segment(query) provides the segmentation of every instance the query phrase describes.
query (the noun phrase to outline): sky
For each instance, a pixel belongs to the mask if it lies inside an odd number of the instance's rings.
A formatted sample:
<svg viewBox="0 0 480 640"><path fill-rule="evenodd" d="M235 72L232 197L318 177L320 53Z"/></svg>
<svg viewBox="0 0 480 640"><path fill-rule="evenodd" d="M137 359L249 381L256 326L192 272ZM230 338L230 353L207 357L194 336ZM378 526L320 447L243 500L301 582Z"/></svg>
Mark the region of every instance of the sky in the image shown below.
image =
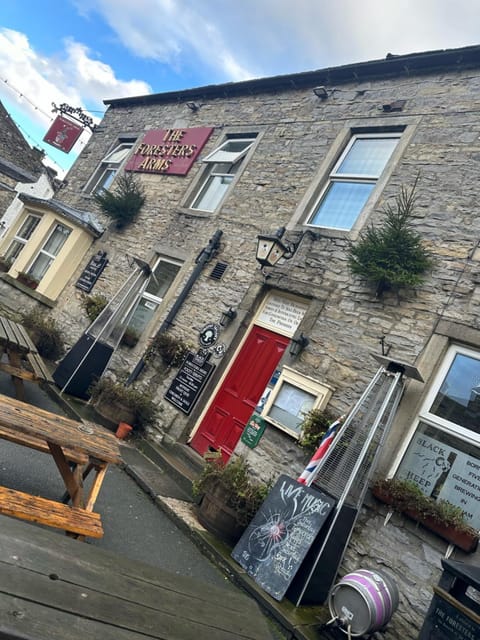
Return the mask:
<svg viewBox="0 0 480 640"><path fill-rule="evenodd" d="M0 99L31 146L43 148L47 155L45 160L63 176L87 142L90 134L86 131L68 155L42 141L55 116L52 105L66 103L75 108L81 108L98 123L106 109L103 100L134 96L313 70L383 58L389 53L406 54L480 44L480 0L473 0L277 0L0 0Z"/></svg>

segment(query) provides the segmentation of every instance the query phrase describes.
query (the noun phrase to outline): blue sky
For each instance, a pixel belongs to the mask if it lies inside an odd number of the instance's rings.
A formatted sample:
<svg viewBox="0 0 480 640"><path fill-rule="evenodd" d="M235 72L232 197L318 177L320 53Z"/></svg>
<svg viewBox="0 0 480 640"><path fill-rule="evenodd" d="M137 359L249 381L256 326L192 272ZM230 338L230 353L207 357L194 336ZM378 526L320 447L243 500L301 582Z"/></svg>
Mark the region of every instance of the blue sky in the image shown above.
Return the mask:
<svg viewBox="0 0 480 640"><path fill-rule="evenodd" d="M382 58L388 53L402 54L480 44L480 3L476 0L402 0L398 3L377 0L1 0L0 7L0 98L31 145L43 147L59 172L68 169L89 138L86 132L69 155L41 142L53 118L52 104L67 103L87 110L98 120L104 111L103 99L124 97L310 70Z"/></svg>

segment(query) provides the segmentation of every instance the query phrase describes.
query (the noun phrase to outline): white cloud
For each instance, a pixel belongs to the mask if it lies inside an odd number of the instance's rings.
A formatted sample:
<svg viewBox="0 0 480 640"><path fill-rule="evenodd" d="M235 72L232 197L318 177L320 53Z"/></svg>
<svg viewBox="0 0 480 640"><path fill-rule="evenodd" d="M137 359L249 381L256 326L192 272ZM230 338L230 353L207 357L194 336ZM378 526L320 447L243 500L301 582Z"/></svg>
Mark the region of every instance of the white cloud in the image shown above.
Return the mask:
<svg viewBox="0 0 480 640"><path fill-rule="evenodd" d="M238 81L246 78L302 71L381 58L390 52L400 54L463 46L477 43L480 18L480 3L469 0L405 0L395 3L377 0L243 0L236 2L221 0L85 0L75 0L78 10L100 14L114 31L121 42L136 56L166 64L184 73L191 67L210 69L210 75L222 81Z"/></svg>

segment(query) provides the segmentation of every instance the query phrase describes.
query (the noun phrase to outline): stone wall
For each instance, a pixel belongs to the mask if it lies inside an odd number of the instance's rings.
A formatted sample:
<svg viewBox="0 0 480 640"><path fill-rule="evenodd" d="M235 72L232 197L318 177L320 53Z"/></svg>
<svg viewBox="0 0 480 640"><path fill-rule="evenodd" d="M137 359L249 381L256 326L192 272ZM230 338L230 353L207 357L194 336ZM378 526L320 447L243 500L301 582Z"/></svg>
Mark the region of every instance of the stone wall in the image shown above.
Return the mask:
<svg viewBox="0 0 480 640"><path fill-rule="evenodd" d="M148 198L137 222L123 232L108 231L91 249L108 251L109 264L93 290L111 297L133 271L127 255L148 260L159 245L167 245L186 257L177 294L193 269L196 257L217 229L223 230L219 254L203 271L178 314L171 331L195 344L202 325L218 321L221 311L230 306L239 310L237 318L221 336L228 349L191 416L185 416L162 398L175 372L148 365L137 384L152 387L164 409L157 429L149 434L153 438L185 442L231 359L266 292L277 289L302 295L311 303L303 327L311 342L294 365L299 371L335 388L329 407L340 415L354 405L378 367L371 353L381 354L380 339L383 335L392 357L413 363L422 359L440 322L475 330L479 328L480 280L480 218L475 214L479 195L480 121L475 112L480 86L480 69L460 69L439 74L407 74L394 77L345 82L334 88L327 100L321 102L308 88L208 98L194 114L179 101L111 107L69 175L61 200L78 208L94 211L96 206L83 189L94 170L122 133L142 135L148 129L208 126L215 128L201 156L211 152L228 132L259 133L257 145L244 170L219 211L203 215L184 208L184 196L203 167L196 162L187 177L140 174ZM367 222L375 224L382 220L382 206L418 178L415 229L420 232L435 258L435 267L418 289L376 298L371 289L349 273L347 261L348 238L321 232L316 238L306 236L294 258L263 276L255 260L256 236L298 220L302 203L327 169L333 150L351 127L366 131L379 127L406 127L404 147L392 167ZM397 517L385 529L375 503L364 510L341 569L387 567L399 582L402 602L394 623L384 635L385 640L415 638L439 575L444 543ZM304 468L305 454L291 437L270 427L256 449L237 448L248 456L258 475L265 477L283 472L295 477ZM53 312L72 345L89 324L80 306L82 295L73 285L84 265L80 265ZM110 366L117 375L134 367L148 344L149 334L133 349L120 348ZM162 305L150 334L157 330L175 299L170 295ZM401 98L407 101L402 112L384 113L382 105ZM220 282L209 277L216 260L229 264ZM395 445L401 441L404 425L400 416L391 435ZM423 397L425 386L415 385L415 404Z"/></svg>

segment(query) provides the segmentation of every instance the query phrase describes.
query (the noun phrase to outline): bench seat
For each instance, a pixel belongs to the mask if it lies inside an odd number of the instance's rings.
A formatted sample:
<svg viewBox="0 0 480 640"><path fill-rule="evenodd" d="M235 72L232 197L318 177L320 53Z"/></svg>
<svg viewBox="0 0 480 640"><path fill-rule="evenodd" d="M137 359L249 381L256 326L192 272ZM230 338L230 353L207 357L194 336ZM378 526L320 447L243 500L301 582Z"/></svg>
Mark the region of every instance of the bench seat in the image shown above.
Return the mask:
<svg viewBox="0 0 480 640"><path fill-rule="evenodd" d="M76 507L68 506L64 504L4 487L0 487L0 513L10 516L64 530L69 533L96 538L101 538L104 533L99 514Z"/></svg>

